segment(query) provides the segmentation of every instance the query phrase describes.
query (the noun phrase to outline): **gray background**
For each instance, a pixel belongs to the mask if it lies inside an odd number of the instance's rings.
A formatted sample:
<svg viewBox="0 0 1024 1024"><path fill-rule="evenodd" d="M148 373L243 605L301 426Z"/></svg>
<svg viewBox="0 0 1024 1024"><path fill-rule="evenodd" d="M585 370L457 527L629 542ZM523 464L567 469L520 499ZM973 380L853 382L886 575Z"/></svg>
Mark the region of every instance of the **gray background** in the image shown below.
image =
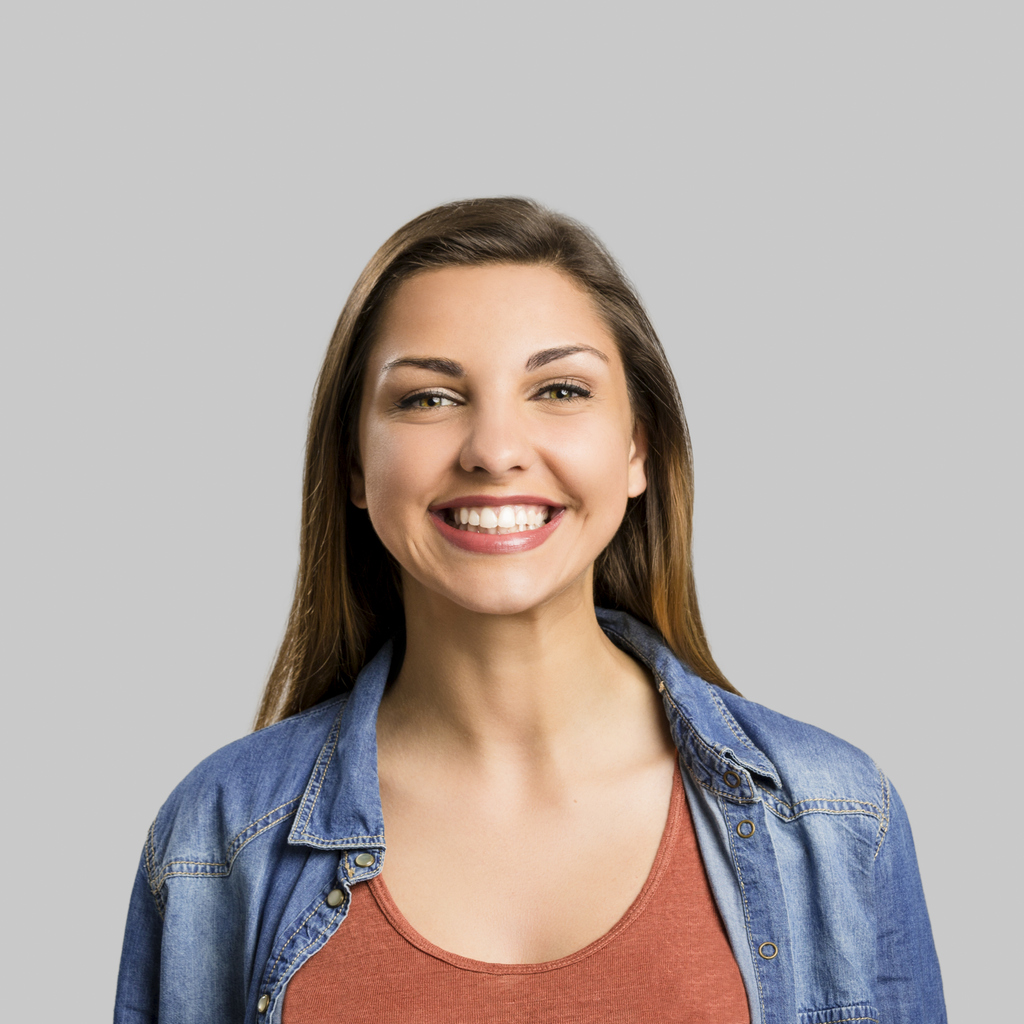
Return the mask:
<svg viewBox="0 0 1024 1024"><path fill-rule="evenodd" d="M3 516L5 972L4 1015L12 1019L108 1020L128 894L147 825L170 789L201 757L247 731L286 616L296 561L301 457L309 395L332 325L361 266L392 229L428 207L460 196L529 194L592 225L636 281L676 367L692 429L697 470L696 571L712 646L723 669L749 697L837 733L869 751L896 782L911 812L953 1021L1009 1019L1016 963L1018 682L1020 465L1015 423L1021 334L1021 20L1013 3L534 4L137 4L10 4L0 26L3 109Z"/></svg>

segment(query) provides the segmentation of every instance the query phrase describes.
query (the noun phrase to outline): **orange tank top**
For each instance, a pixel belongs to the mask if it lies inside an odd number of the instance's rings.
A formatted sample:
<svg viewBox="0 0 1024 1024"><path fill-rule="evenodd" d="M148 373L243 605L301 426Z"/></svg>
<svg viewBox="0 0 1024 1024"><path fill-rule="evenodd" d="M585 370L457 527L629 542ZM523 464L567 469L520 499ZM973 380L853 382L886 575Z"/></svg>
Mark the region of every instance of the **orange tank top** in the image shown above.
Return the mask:
<svg viewBox="0 0 1024 1024"><path fill-rule="evenodd" d="M569 956L539 964L496 964L469 959L440 949L415 931L395 905L381 875L353 887L349 915L322 949L299 968L286 990L281 1024L525 1024L593 1024L629 1021L633 1024L750 1024L746 993L706 878L677 765L666 827L652 869L640 893L621 919L604 936Z"/></svg>

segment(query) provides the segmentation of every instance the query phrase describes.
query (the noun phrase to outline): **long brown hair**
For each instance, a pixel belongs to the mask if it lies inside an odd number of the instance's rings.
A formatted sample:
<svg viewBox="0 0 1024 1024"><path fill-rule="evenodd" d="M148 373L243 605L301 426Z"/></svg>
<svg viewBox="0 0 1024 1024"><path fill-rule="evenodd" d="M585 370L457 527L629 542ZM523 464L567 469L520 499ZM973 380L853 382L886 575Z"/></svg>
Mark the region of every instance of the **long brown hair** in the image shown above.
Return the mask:
<svg viewBox="0 0 1024 1024"><path fill-rule="evenodd" d="M420 270L499 263L548 265L570 276L590 293L619 346L634 414L648 431L647 490L629 501L621 527L595 564L594 595L597 605L624 610L656 629L675 653L705 680L736 693L712 659L700 617L691 561L693 477L689 434L675 380L663 349L636 293L601 242L581 224L524 198L487 198L449 203L426 212L399 229L369 261L344 306L318 378L310 418L305 465L299 566L295 594L286 632L262 698L255 726L260 729L350 688L363 663L389 636L402 634L404 620L397 568L371 527L367 513L348 501L350 469L357 454L357 426L364 370L382 310L400 283Z"/></svg>

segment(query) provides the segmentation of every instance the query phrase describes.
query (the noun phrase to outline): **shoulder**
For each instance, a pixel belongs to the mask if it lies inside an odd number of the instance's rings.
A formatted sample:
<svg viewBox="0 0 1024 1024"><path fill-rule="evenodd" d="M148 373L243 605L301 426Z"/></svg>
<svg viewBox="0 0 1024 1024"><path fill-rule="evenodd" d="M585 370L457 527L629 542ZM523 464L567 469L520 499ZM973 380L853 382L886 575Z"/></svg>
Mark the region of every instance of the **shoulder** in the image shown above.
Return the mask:
<svg viewBox="0 0 1024 1024"><path fill-rule="evenodd" d="M884 834L891 798L888 782L868 755L853 745L821 729L789 717L703 680L671 650L662 635L622 610L598 609L598 618L604 631L629 653L647 665L689 735L676 740L688 750L692 770L703 764L698 782L719 795L727 795L723 788L723 761L746 768L769 809L790 821L812 812L855 814L874 819L874 827ZM735 779L724 782L736 796Z"/></svg>
<svg viewBox="0 0 1024 1024"><path fill-rule="evenodd" d="M792 718L739 696L713 688L722 713L742 742L752 745L765 756L777 772L777 785L767 785L763 794L770 808L781 817L791 819L813 812L837 813L861 815L874 819L880 832L884 833L890 814L892 796L889 781L869 755L854 745L822 729Z"/></svg>
<svg viewBox="0 0 1024 1024"><path fill-rule="evenodd" d="M189 873L215 874L229 871L234 858L251 839L291 819L297 809L317 757L335 725L347 697L337 697L228 744L204 759L178 784L158 812L147 839L146 858L152 872L166 874L168 865L193 865Z"/></svg>

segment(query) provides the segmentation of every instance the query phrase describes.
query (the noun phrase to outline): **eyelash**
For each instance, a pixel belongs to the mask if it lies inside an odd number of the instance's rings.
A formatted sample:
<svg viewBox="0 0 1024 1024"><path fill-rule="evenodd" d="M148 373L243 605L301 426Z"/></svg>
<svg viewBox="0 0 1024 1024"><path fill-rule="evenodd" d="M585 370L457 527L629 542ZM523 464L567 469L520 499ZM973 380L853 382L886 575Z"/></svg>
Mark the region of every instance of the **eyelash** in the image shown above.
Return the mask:
<svg viewBox="0 0 1024 1024"><path fill-rule="evenodd" d="M555 400L560 402L574 401L578 399L591 398L591 391L582 385L569 380L563 380L552 383L546 385L538 391L535 397L552 391L565 390L571 393L568 398Z"/></svg>
<svg viewBox="0 0 1024 1024"><path fill-rule="evenodd" d="M590 398L592 394L590 390L577 383L567 380L546 384L533 396L536 398L549 392L563 390L570 392L567 397L552 400L561 403L573 402L582 399ZM421 399L435 397L454 400L451 395L440 391L427 390L415 393L400 400L396 404L401 410L414 408L417 402ZM439 408L440 406L425 406L421 408Z"/></svg>

